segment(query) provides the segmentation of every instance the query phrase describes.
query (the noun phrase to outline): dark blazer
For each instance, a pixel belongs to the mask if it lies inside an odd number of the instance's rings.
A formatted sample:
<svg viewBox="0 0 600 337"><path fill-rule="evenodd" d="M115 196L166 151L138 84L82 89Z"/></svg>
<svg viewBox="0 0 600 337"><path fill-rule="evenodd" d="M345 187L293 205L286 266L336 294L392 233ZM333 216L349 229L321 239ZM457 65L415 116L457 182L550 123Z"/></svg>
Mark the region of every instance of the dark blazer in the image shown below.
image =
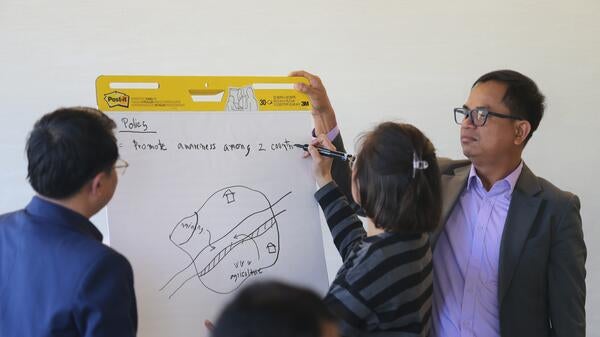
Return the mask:
<svg viewBox="0 0 600 337"><path fill-rule="evenodd" d="M583 238L579 199L575 195L561 190L542 178L535 176L525 164L513 192L501 241L498 280L498 295L500 319L500 329L502 337L563 336L576 337L585 336L585 298L586 294L585 277L586 248ZM454 161L440 158L438 162L441 173L443 207L440 227L431 237L434 249L437 238L466 184L471 163L467 161ZM334 161L333 176L340 187L344 186L349 196L349 171L347 165ZM339 135L333 143L337 148L343 150L343 144Z"/></svg>
<svg viewBox="0 0 600 337"><path fill-rule="evenodd" d="M108 336L121 337L135 336L137 329L137 314L131 265L123 256L101 243L102 235L84 216L35 196L26 209L0 216L0 336L7 337L85 336L90 337Z"/></svg>
<svg viewBox="0 0 600 337"><path fill-rule="evenodd" d="M500 330L502 336L565 336L574 337L585 336L585 298L586 294L585 275L586 247L583 238L579 199L575 195L561 190L542 178L535 176L525 164L513 192L501 241L498 280L498 301L500 305ZM441 170L443 207L441 226L433 236L433 244L465 187L469 173L471 163L467 161L454 161L440 158L438 162Z"/></svg>

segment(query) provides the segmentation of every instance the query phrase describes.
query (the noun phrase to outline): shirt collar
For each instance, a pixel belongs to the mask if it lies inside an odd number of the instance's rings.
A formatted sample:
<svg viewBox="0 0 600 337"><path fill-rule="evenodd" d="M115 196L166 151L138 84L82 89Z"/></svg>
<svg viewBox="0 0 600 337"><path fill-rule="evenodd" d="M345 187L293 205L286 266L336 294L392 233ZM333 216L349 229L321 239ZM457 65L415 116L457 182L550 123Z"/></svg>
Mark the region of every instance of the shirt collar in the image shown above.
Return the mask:
<svg viewBox="0 0 600 337"><path fill-rule="evenodd" d="M84 216L70 209L36 196L35 195L25 209L31 215L42 218L50 224L63 226L80 232L98 241L102 241L103 237L100 231Z"/></svg>
<svg viewBox="0 0 600 337"><path fill-rule="evenodd" d="M509 192L511 195L515 187L518 179L522 171L524 164L522 160L515 170L514 170L501 180L495 183L494 186L497 184L502 182L506 184L507 182L509 185ZM477 174L474 165L471 165L469 174L467 182L467 190L473 188L475 183L483 186L480 179Z"/></svg>

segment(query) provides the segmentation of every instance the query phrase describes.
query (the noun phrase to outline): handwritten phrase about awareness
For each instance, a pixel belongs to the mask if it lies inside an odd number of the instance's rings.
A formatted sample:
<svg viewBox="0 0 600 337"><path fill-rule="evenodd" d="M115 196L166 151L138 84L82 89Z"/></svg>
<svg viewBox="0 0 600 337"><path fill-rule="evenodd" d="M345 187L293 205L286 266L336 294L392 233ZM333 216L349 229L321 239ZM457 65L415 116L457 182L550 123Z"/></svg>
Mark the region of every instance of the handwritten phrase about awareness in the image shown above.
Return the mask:
<svg viewBox="0 0 600 337"><path fill-rule="evenodd" d="M254 152L293 151L299 150L294 147L292 142L286 139L274 142L241 143L237 142L223 142L219 143L215 142L168 142L161 140L159 136L157 139L147 140L131 139L131 143L127 143L136 151L161 152L173 149L181 151L192 151L215 152L219 151L226 152L236 152L246 157ZM120 123L121 121L119 133L151 134L157 134L158 132L152 129L146 121L133 118L121 118ZM119 145L124 147L124 144Z"/></svg>

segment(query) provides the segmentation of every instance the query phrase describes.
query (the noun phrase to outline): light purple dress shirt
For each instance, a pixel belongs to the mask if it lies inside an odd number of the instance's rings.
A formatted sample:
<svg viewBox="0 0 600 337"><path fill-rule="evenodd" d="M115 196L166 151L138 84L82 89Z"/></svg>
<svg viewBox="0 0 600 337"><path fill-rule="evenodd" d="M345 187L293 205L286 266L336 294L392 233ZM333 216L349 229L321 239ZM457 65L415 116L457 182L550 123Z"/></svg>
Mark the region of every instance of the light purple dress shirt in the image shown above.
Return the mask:
<svg viewBox="0 0 600 337"><path fill-rule="evenodd" d="M505 178L496 182L487 192L472 165L466 187L452 211L437 241L433 252L434 282L431 337L465 337L469 336L486 337L499 337L498 271L501 240L508 211L514 188L523 168L523 161L519 166Z"/></svg>

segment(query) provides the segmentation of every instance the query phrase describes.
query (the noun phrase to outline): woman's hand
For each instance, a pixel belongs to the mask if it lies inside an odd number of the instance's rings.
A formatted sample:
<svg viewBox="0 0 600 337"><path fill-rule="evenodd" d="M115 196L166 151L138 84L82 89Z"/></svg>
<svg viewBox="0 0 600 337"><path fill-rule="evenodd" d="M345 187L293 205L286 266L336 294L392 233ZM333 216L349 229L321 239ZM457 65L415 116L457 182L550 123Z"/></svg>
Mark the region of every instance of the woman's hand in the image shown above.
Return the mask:
<svg viewBox="0 0 600 337"><path fill-rule="evenodd" d="M308 80L309 84L301 83L297 83L294 85L295 89L307 95L310 101L312 108L312 114L315 130L315 134L327 133L333 129L337 125L336 116L324 86L320 78L316 75L301 70L291 72L288 76L303 77Z"/></svg>
<svg viewBox="0 0 600 337"><path fill-rule="evenodd" d="M331 143L325 134L319 134L317 138L313 140L309 146L308 151L313 160L313 173L315 177L317 184L320 188L324 186L333 180L331 173L331 170L333 159L328 157L322 156L318 151L317 146L323 147L332 150L336 150L335 146Z"/></svg>

